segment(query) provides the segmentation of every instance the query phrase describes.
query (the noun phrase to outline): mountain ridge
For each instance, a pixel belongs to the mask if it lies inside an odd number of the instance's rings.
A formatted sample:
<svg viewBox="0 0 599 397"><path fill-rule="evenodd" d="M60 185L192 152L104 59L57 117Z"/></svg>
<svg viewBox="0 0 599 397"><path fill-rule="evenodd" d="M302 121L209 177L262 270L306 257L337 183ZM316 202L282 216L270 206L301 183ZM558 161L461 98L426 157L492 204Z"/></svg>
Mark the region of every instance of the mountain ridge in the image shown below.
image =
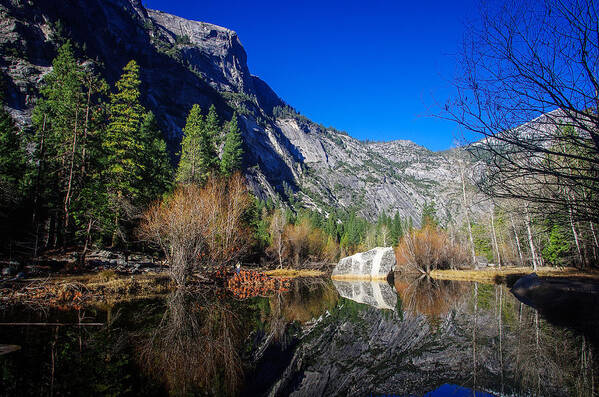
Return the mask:
<svg viewBox="0 0 599 397"><path fill-rule="evenodd" d="M177 152L187 111L196 102L205 110L214 103L221 118L230 118L234 110L239 113L245 151L244 168L251 187L259 197L299 202L308 207L326 212L334 208L355 212L369 219L374 219L381 212L393 213L397 211L405 218L412 217L417 224L424 204L436 202L439 218L447 220L460 205L458 185L454 182L459 175L454 151L434 152L413 142L401 139L388 142L363 142L337 130L320 125L299 114L282 100L267 83L251 73L247 65L247 55L236 32L210 23L189 20L160 11L145 9L138 0L91 0L70 5L54 0L35 5L0 0L0 11L4 21L0 28L0 68L9 80L8 109L21 125L28 125L37 87L50 67L54 45L51 39L60 20L71 39L87 48L86 55L102 68L102 74L110 83L118 77L121 67L132 58L140 64L147 106L156 114L172 153Z"/></svg>

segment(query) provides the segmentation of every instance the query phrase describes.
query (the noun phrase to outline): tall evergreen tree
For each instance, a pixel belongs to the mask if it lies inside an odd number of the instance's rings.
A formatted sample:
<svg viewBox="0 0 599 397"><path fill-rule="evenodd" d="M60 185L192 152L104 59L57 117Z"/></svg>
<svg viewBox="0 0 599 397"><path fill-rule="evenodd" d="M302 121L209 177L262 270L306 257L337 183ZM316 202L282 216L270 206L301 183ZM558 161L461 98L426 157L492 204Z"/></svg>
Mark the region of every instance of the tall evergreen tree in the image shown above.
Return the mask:
<svg viewBox="0 0 599 397"><path fill-rule="evenodd" d="M17 129L11 116L3 107L2 101L0 101L0 198L2 202L10 200L11 201L19 196L22 190L26 166L26 153L22 145L21 140L17 133Z"/></svg>
<svg viewBox="0 0 599 397"><path fill-rule="evenodd" d="M74 198L71 213L76 227L75 235L85 246L82 259L94 231L102 232L111 228L106 226L106 220L112 219L109 210L109 202L103 173L107 166L105 152L102 144L108 119L108 113L105 101L106 95L109 91L108 84L94 73L87 71L84 76L84 85L86 92L86 101L82 135L80 140L81 152L81 165L78 174L80 179L79 190Z"/></svg>
<svg viewBox="0 0 599 397"><path fill-rule="evenodd" d="M202 181L200 141L204 130L204 119L201 113L200 105L194 104L188 115L185 126L183 129L183 136L181 146L181 155L177 170L176 180L181 183L201 183Z"/></svg>
<svg viewBox="0 0 599 397"><path fill-rule="evenodd" d="M340 244L344 247L348 248L351 250L355 249L360 243L363 237L365 230L364 226L357 217L355 211L352 211L349 216L345 225L344 226L344 233L341 239Z"/></svg>
<svg viewBox="0 0 599 397"><path fill-rule="evenodd" d="M202 180L205 180L210 174L218 171L219 167L219 161L216 146L220 139L220 126L218 117L214 105L211 105L205 119L204 127L200 136L199 144L200 156L200 168Z"/></svg>
<svg viewBox="0 0 599 397"><path fill-rule="evenodd" d="M140 191L142 200L146 204L160 196L170 188L172 179L172 169L169 160L166 144L163 138L156 119L152 112L147 112L144 116L141 124L139 137L143 145L143 149L140 153L140 157L139 161L142 166L142 170Z"/></svg>
<svg viewBox="0 0 599 397"><path fill-rule="evenodd" d="M107 188L111 206L114 212L114 220L113 245L117 243L119 234L123 237L122 222L131 206L138 200L140 193L140 183L142 179L143 165L139 163L139 152L144 150L144 146L138 135L145 111L140 101L140 86L139 67L136 62L132 60L124 67L122 76L116 84L117 92L111 95L109 111L110 115L110 122L108 126L103 146L106 151L108 167L106 171Z"/></svg>
<svg viewBox="0 0 599 397"><path fill-rule="evenodd" d="M324 225L324 231L336 241L338 240L337 227L337 217L335 212L331 211Z"/></svg>
<svg viewBox="0 0 599 397"><path fill-rule="evenodd" d="M421 226L423 227L428 225L431 226L437 227L439 224L438 220L436 216L435 203L433 202L431 203L426 203L423 208L422 213Z"/></svg>
<svg viewBox="0 0 599 397"><path fill-rule="evenodd" d="M211 105L206 116L205 121L205 131L210 140L213 144L218 146L220 142L220 124L217 112L215 106Z"/></svg>
<svg viewBox="0 0 599 397"><path fill-rule="evenodd" d="M237 117L237 113L234 113L232 119L228 124L227 129L221 162L221 173L228 176L234 172L241 169L243 152L241 135L238 126Z"/></svg>
<svg viewBox="0 0 599 397"><path fill-rule="evenodd" d="M403 234L401 219L399 212L396 212L391 222L390 229L391 242L393 246L396 246L401 238Z"/></svg>
<svg viewBox="0 0 599 397"><path fill-rule="evenodd" d="M202 184L210 174L218 171L219 163L215 142L220 129L215 109L212 105L205 119L201 114L201 110L199 105L194 105L189 114L183 131L184 135L182 142L181 156L177 172L177 181L184 183L195 183Z"/></svg>
<svg viewBox="0 0 599 397"><path fill-rule="evenodd" d="M53 246L61 242L71 217L73 197L77 196L81 189L82 176L81 171L83 162L82 158L83 146L81 142L86 126L86 110L87 104L84 85L85 73L74 57L71 43L68 41L59 48L58 53L52 64L52 70L44 78L44 84L41 89L41 97L34 110L33 119L36 130L36 158L38 166L34 192L35 203L44 203L51 217L48 244ZM36 215L40 207L36 205Z"/></svg>

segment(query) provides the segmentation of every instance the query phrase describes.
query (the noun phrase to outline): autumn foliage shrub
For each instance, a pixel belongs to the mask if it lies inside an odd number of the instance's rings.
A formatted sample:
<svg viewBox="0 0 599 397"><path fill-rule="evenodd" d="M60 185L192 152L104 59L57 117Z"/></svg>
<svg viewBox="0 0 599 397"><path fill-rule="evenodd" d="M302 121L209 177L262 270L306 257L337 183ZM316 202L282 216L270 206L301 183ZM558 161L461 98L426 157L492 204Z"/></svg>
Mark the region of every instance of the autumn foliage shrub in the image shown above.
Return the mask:
<svg viewBox="0 0 599 397"><path fill-rule="evenodd" d="M449 239L447 233L433 225L426 225L421 229L415 229L403 236L396 250L397 267L400 272L411 273L428 273L433 270L438 269L451 269L462 265L468 262L468 254L463 248Z"/></svg>
<svg viewBox="0 0 599 397"><path fill-rule="evenodd" d="M165 254L169 267L170 275L178 285L183 285L187 276L193 269L203 265L219 265L228 264L237 260L246 252L251 243L252 235L246 221L246 214L251 204L251 199L246 187L244 178L238 173L229 178L210 178L203 187L192 184L178 186L173 194L162 201L154 204L146 212L140 228L142 237L159 245Z"/></svg>
<svg viewBox="0 0 599 397"><path fill-rule="evenodd" d="M313 227L309 219L302 219L298 224L286 224L282 231L280 239L276 236L267 250L270 255L276 259L291 265L299 266L307 262L334 262L339 254L339 247L337 243L321 229Z"/></svg>

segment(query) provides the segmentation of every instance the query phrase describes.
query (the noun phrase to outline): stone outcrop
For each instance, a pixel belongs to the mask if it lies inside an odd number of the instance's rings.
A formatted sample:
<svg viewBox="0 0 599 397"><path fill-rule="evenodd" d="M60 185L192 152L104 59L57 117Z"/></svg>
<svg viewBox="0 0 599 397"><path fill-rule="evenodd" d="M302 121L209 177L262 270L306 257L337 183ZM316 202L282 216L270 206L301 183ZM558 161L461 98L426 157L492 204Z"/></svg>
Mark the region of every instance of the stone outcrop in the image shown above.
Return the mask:
<svg viewBox="0 0 599 397"><path fill-rule="evenodd" d="M386 309L395 310L397 303L397 295L386 281L349 281L333 280L333 284L341 297L349 299L359 303L366 304L381 309Z"/></svg>
<svg viewBox="0 0 599 397"><path fill-rule="evenodd" d="M392 247L378 247L362 253L358 253L341 259L333 271L332 276L333 279L354 279L377 280L385 280L389 274L393 271L396 263L395 254Z"/></svg>

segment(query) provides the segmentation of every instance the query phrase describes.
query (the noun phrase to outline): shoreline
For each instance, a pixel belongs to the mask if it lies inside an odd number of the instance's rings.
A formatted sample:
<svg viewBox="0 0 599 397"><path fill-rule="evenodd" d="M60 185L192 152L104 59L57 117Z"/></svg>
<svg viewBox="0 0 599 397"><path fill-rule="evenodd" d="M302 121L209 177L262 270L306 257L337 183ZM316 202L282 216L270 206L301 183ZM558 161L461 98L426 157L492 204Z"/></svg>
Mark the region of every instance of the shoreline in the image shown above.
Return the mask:
<svg viewBox="0 0 599 397"><path fill-rule="evenodd" d="M566 278L585 279L591 281L599 281L599 272L593 271L585 271L571 267L557 268L559 267L539 267L536 271L529 267L508 267L498 268L487 268L476 270L472 269L462 270L435 270L431 271L430 276L435 279L442 280L465 281L488 283L498 284L513 281L528 274L535 273L540 277L546 277L553 278L557 277Z"/></svg>

